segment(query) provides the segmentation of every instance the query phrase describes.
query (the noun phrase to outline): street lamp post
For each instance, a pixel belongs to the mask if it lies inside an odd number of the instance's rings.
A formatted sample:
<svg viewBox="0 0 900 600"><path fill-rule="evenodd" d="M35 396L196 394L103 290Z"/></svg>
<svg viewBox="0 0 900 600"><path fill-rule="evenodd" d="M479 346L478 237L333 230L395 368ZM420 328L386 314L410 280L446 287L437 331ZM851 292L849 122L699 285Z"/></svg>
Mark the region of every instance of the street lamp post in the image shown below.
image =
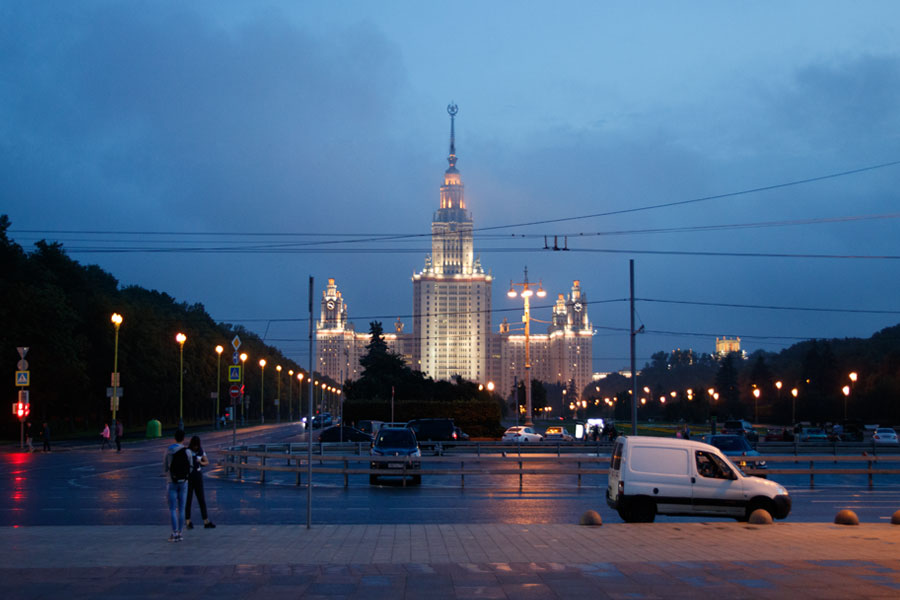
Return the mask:
<svg viewBox="0 0 900 600"><path fill-rule="evenodd" d="M289 378L288 379L289 401L289 418L288 422L292 422L292 383L294 372L292 369L288 371Z"/></svg>
<svg viewBox="0 0 900 600"><path fill-rule="evenodd" d="M183 430L184 426L183 419L183 375L184 371L183 366L183 350L186 339L186 335L180 332L176 334L176 340L179 344L180 350L180 369L179 405L179 421L178 428Z"/></svg>
<svg viewBox="0 0 900 600"><path fill-rule="evenodd" d="M754 388L752 392L754 399L754 424L758 424L759 421L758 416L758 401L761 395L761 390L758 388Z"/></svg>
<svg viewBox="0 0 900 600"><path fill-rule="evenodd" d="M302 417L303 412L302 411L302 381L304 378L304 373L297 373L298 385L298 420Z"/></svg>
<svg viewBox="0 0 900 600"><path fill-rule="evenodd" d="M846 422L847 416L847 399L852 391L853 386L856 382L858 378L858 373L854 371L848 375L850 381L850 385L845 387L848 391L844 393L844 419Z"/></svg>
<svg viewBox="0 0 900 600"><path fill-rule="evenodd" d="M792 403L792 418L791 427L793 428L796 423L796 400L798 396L799 391L796 387L791 389Z"/></svg>
<svg viewBox="0 0 900 600"><path fill-rule="evenodd" d="M264 369L266 365L266 359L260 359L259 364L261 371L261 383L260 404L261 420L261 424L264 424Z"/></svg>
<svg viewBox="0 0 900 600"><path fill-rule="evenodd" d="M527 266L524 271L524 281L519 283L510 282L510 288L507 296L514 299L517 295L522 297L524 301L524 313L523 317L525 336L525 363L524 367L525 373L526 418L525 425L529 427L533 426L532 413L532 405L530 347L530 297L535 293L531 290L528 278ZM536 293L539 298L545 297L546 293L543 289L540 283ZM515 286L520 286L523 290L517 294Z"/></svg>
<svg viewBox="0 0 900 600"><path fill-rule="evenodd" d="M214 426L217 431L219 427L220 400L221 376L221 356L224 349L220 344L215 347L215 351L217 354L217 381L216 400L214 416Z"/></svg>
<svg viewBox="0 0 900 600"><path fill-rule="evenodd" d="M245 366L248 356L246 353L241 353L239 357L242 363L241 374L241 423L243 427L245 425L246 413L246 404L244 396L244 378Z"/></svg>
<svg viewBox="0 0 900 600"><path fill-rule="evenodd" d="M112 378L112 382L113 393L111 401L112 413L112 421L115 428L116 415L118 407L118 400L119 376L117 362L118 364L118 349L119 329L123 319L122 315L114 312L111 317L111 321L114 325L115 331L114 354L114 366Z"/></svg>
<svg viewBox="0 0 900 600"><path fill-rule="evenodd" d="M276 365L277 377L277 392L275 401L276 409L276 423L280 423L280 403L281 385L281 381L280 377L282 369L281 365Z"/></svg>

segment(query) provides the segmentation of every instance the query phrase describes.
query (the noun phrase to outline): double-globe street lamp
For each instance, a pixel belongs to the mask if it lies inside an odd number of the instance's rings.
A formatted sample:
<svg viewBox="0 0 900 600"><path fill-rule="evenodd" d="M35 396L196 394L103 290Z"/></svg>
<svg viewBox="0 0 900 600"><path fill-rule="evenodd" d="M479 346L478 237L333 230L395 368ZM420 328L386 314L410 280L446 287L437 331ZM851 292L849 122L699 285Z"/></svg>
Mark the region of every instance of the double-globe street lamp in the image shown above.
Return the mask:
<svg viewBox="0 0 900 600"><path fill-rule="evenodd" d="M183 430L184 428L183 415L183 376L184 372L183 363L183 350L186 339L186 335L178 331L175 338L179 345L180 350L179 389L179 416L178 429Z"/></svg>
<svg viewBox="0 0 900 600"><path fill-rule="evenodd" d="M513 298L520 296L524 301L524 314L522 319L524 323L525 339L525 395L526 405L525 426L529 427L533 426L532 412L532 397L531 386L532 382L531 373L530 350L530 297L535 293L531 288L528 279L527 266L524 271L524 281L517 283L510 282L510 287L508 291L508 297ZM539 298L545 297L547 292L543 290L540 282L536 293ZM521 287L521 292L516 291L516 286Z"/></svg>

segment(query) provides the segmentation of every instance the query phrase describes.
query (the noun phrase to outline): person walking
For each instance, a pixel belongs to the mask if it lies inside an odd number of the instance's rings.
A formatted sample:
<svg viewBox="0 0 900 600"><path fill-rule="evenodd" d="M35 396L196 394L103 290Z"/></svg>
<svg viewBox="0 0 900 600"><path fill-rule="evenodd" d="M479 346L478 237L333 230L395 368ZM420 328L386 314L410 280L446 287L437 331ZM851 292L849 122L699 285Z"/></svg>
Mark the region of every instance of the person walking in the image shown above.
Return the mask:
<svg viewBox="0 0 900 600"><path fill-rule="evenodd" d="M117 453L121 453L121 441L124 434L124 428L121 420L116 420L115 425L115 442L117 449Z"/></svg>
<svg viewBox="0 0 900 600"><path fill-rule="evenodd" d="M191 451L183 445L184 431L178 428L174 435L175 443L171 444L166 450L164 458L164 475L168 475L167 490L167 499L172 529L172 533L167 540L171 542L180 542L183 538L183 531L185 523L185 510L188 482L193 461L193 457Z"/></svg>
<svg viewBox="0 0 900 600"><path fill-rule="evenodd" d="M33 438L32 425L30 421L26 421L24 430L25 442L27 448L27 452L31 453L35 450L33 450L32 436Z"/></svg>
<svg viewBox="0 0 900 600"><path fill-rule="evenodd" d="M193 466L188 481L188 487L186 507L185 513L187 529L193 529L193 525L191 521L191 508L193 495L196 495L197 501L200 508L201 516L204 522L204 528L215 528L215 524L209 520L208 515L204 492L203 481L202 468L208 465L209 461L205 453L202 448L199 436L192 436L188 447L193 456Z"/></svg>
<svg viewBox="0 0 900 600"><path fill-rule="evenodd" d="M108 424L105 424L103 429L100 434L101 436L101 444L100 449L103 450L110 447L110 429Z"/></svg>
<svg viewBox="0 0 900 600"><path fill-rule="evenodd" d="M51 452L50 437L50 429L48 423L44 421L42 430L43 440L43 451L47 452Z"/></svg>

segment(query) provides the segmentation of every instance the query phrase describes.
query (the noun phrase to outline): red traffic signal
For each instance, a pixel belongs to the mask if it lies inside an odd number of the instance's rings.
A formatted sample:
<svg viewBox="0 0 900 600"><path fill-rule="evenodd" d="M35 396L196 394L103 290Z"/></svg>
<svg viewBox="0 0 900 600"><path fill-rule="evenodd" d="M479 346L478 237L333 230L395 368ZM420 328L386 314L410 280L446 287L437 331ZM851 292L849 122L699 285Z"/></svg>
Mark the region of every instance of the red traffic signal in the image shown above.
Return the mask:
<svg viewBox="0 0 900 600"><path fill-rule="evenodd" d="M25 407L28 406L21 402L17 402L16 414L19 419L22 419L27 415Z"/></svg>
<svg viewBox="0 0 900 600"><path fill-rule="evenodd" d="M26 417L27 418L30 414L30 404L27 404L27 402L24 406L24 417Z"/></svg>

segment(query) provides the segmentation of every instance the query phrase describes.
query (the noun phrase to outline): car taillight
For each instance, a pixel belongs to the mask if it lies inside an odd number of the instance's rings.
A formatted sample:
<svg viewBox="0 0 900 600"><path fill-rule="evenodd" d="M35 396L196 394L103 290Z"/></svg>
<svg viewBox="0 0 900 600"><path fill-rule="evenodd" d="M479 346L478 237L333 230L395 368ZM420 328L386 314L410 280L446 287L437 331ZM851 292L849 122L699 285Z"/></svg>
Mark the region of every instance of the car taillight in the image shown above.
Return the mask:
<svg viewBox="0 0 900 600"><path fill-rule="evenodd" d="M455 440L457 440L457 433L454 431L452 435L452 439Z"/></svg>
<svg viewBox="0 0 900 600"><path fill-rule="evenodd" d="M618 495L624 495L624 481L620 480L618 483Z"/></svg>

